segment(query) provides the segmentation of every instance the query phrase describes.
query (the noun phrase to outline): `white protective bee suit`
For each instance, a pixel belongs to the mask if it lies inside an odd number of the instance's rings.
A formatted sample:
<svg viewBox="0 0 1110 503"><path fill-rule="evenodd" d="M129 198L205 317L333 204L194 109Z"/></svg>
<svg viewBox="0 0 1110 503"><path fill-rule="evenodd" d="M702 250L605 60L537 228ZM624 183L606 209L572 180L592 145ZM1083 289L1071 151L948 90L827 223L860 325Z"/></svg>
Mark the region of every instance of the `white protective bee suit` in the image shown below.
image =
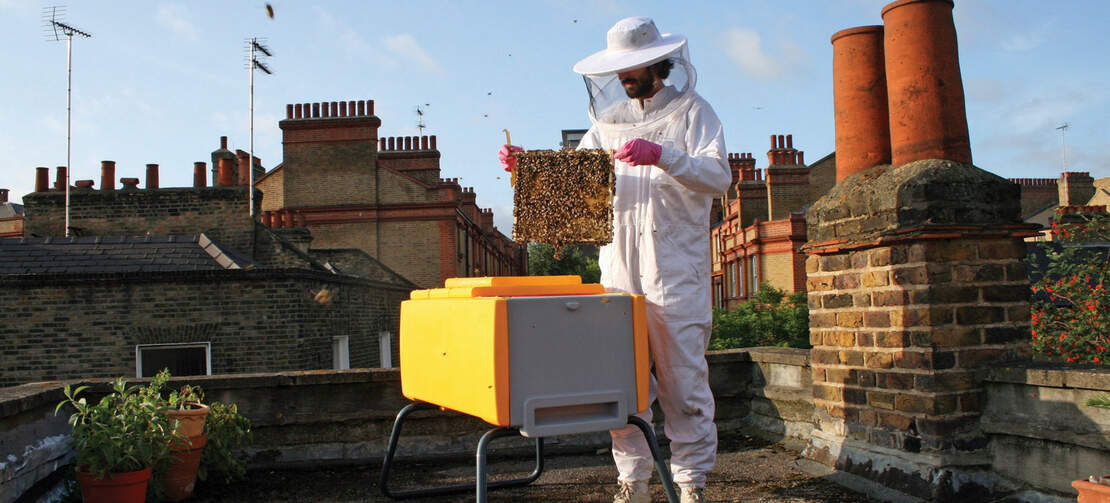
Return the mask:
<svg viewBox="0 0 1110 503"><path fill-rule="evenodd" d="M636 293L646 296L650 346L655 370L652 389L665 415L665 433L671 442L671 468L674 482L681 486L704 487L706 473L714 467L717 442L713 398L709 385L705 354L711 331L709 212L713 198L725 193L731 182L721 123L707 102L694 91L695 75L686 52L686 39L680 35L660 34L649 18L625 18L608 32L608 48L580 61L573 69L584 76L591 96L590 117L593 125L580 142L578 149L619 149L629 140L640 138L663 146L656 166L633 166L616 160L613 229L613 242L600 249L601 283L610 291ZM641 432L634 426L612 431L613 454L622 482L648 481L652 472L651 453ZM668 58L675 64L662 89L642 101L626 97L616 72L644 67ZM651 409L638 415L650 423Z"/></svg>

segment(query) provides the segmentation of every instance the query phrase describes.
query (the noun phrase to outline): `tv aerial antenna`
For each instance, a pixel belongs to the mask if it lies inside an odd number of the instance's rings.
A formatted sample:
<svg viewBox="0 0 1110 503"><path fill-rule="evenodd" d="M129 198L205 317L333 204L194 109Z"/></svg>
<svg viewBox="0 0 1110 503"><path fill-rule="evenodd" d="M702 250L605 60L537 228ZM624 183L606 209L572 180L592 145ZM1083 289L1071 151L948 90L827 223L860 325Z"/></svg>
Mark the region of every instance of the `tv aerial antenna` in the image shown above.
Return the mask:
<svg viewBox="0 0 1110 503"><path fill-rule="evenodd" d="M72 58L72 42L74 35L91 38L91 34L81 30L63 21L66 11L66 6L50 6L43 8L42 15L44 31L48 41L61 41L64 37L66 41L67 55L67 111L66 144L65 203L65 214L64 233L65 237L70 237L70 187L71 165L71 134Z"/></svg>
<svg viewBox="0 0 1110 503"><path fill-rule="evenodd" d="M424 120L425 111L423 110L431 105L425 102L425 104L416 106L415 111L417 118L416 122L416 126L418 130L418 135L423 137L423 132L426 127Z"/></svg>
<svg viewBox="0 0 1110 503"><path fill-rule="evenodd" d="M249 213L252 219L255 215L254 200L254 157L253 153L254 119L254 70L258 69L268 75L273 73L265 63L265 59L272 56L271 50L265 45L266 39L256 37L252 37L246 40L246 50L248 54L249 86L250 91L249 120L249 150L248 175Z"/></svg>
<svg viewBox="0 0 1110 503"><path fill-rule="evenodd" d="M1066 134L1066 130L1070 128L1070 124L1068 122L1064 122L1062 125L1054 128L1060 131L1061 135L1062 148L1061 153L1062 158L1063 172L1067 172L1066 142L1065 138Z"/></svg>

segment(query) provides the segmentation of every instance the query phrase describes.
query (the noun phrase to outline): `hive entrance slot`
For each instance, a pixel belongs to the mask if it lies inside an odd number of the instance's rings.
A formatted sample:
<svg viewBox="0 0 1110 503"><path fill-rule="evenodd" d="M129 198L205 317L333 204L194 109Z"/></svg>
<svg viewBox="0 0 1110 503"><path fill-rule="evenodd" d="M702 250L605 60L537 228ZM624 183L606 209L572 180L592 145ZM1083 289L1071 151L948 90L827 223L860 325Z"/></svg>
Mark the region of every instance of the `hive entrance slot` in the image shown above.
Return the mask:
<svg viewBox="0 0 1110 503"><path fill-rule="evenodd" d="M589 423L597 421L614 420L624 420L619 414L619 405L616 401L607 403L585 404L538 408L535 411L535 426L542 427L583 423Z"/></svg>

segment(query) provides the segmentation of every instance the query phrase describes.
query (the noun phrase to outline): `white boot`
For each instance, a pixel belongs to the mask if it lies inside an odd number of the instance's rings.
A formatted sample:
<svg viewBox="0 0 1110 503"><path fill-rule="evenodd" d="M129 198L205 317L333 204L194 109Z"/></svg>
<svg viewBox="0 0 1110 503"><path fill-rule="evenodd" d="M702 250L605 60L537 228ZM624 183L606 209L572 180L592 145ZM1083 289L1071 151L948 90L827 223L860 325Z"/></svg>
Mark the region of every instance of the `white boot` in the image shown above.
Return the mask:
<svg viewBox="0 0 1110 503"><path fill-rule="evenodd" d="M680 503L704 503L708 501L705 497L703 488L691 486L683 486L681 489Z"/></svg>
<svg viewBox="0 0 1110 503"><path fill-rule="evenodd" d="M614 498L614 503L651 503L651 497L647 481L637 481L635 482L620 482L620 488Z"/></svg>

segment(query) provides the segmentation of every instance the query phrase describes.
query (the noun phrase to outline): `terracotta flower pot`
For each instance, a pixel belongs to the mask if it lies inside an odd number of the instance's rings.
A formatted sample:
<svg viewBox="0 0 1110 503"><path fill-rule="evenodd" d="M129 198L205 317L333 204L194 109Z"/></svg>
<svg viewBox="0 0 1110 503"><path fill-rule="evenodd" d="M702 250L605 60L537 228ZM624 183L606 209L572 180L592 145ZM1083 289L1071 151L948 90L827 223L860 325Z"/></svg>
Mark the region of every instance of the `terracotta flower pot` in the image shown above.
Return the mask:
<svg viewBox="0 0 1110 503"><path fill-rule="evenodd" d="M1077 503L1110 503L1110 486L1090 482L1086 480L1077 480L1072 482L1072 487L1079 491Z"/></svg>
<svg viewBox="0 0 1110 503"><path fill-rule="evenodd" d="M151 476L151 468L143 470L116 474L112 474L103 479L99 479L89 472L76 471L76 477L81 487L83 503L143 503L145 500L148 482Z"/></svg>
<svg viewBox="0 0 1110 503"><path fill-rule="evenodd" d="M164 480L165 498L170 501L181 501L190 497L193 493L201 457L206 441L206 434L189 438L189 446L181 449L175 449L172 454L174 461L168 466Z"/></svg>
<svg viewBox="0 0 1110 503"><path fill-rule="evenodd" d="M191 402L190 406L195 408L180 410L173 410L167 411L167 416L180 422L176 430L189 438L200 436L203 432L204 424L209 411L209 406Z"/></svg>

